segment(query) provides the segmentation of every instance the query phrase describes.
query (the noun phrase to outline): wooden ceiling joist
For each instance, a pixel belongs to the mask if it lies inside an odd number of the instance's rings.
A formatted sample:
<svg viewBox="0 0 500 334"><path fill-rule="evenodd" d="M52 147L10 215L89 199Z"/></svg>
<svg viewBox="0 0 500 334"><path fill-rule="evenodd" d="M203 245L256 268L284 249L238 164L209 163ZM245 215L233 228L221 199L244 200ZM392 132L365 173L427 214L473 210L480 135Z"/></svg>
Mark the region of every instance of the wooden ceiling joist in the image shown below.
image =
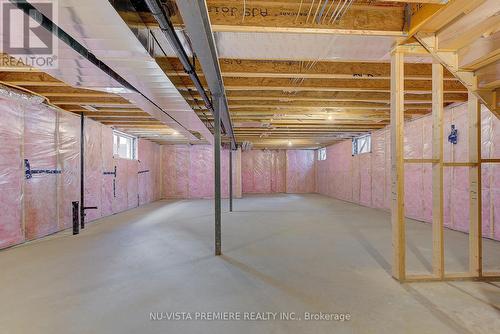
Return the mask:
<svg viewBox="0 0 500 334"><path fill-rule="evenodd" d="M390 103L390 94L383 92L317 92L303 91L292 94L282 92L270 91L227 91L228 101L253 101L257 100L262 101L302 101L343 102L350 101L359 102L369 102ZM405 94L405 103L432 103L432 94ZM448 103L457 102L463 102L467 101L467 93L446 93L444 96L444 102ZM188 102L193 100L201 101L201 97L197 94L193 95L184 91L183 96Z"/></svg>
<svg viewBox="0 0 500 334"><path fill-rule="evenodd" d="M234 59L221 58L219 61L221 68L221 72L224 77L243 77L254 78L258 77L267 78L293 78L316 79L390 79L390 63L374 62L352 62L330 61L320 61L314 62L314 66L310 66L312 62L296 61L274 60L256 60ZM431 80L432 76L432 68L431 64L419 63L407 63L405 66L405 78L413 80ZM160 57L155 59L168 76L188 76L183 70L182 64L177 58ZM446 70L445 75L445 80L458 80ZM197 68L201 68L201 64L197 63ZM200 72L200 76L204 75Z"/></svg>
<svg viewBox="0 0 500 334"><path fill-rule="evenodd" d="M345 14L340 21L333 22L327 10L321 17L319 8L322 4L318 1L311 0L297 1L259 1L251 0L241 1L219 0L206 0L213 32L269 32L302 33L343 34L391 36L406 36L402 29L404 25L404 5L397 3L379 5L375 4L353 4ZM151 13L119 12L124 21L131 27L141 27L146 26L155 28L159 26ZM171 19L174 26L183 28L182 18L178 15L174 15Z"/></svg>
<svg viewBox="0 0 500 334"><path fill-rule="evenodd" d="M343 91L346 92L390 92L390 85L389 80L376 79L372 80L338 79L307 79L299 84L292 82L288 79L250 78L225 78L224 81L226 90L231 91L244 91L248 90L259 91L284 91L293 92L310 91L333 92ZM418 81L405 80L405 91L408 93L430 93L432 89L431 81L427 80L416 80ZM444 88L446 93L466 93L466 89L460 82L454 81L445 81ZM172 79L172 80L179 90L196 89L192 84L178 80Z"/></svg>

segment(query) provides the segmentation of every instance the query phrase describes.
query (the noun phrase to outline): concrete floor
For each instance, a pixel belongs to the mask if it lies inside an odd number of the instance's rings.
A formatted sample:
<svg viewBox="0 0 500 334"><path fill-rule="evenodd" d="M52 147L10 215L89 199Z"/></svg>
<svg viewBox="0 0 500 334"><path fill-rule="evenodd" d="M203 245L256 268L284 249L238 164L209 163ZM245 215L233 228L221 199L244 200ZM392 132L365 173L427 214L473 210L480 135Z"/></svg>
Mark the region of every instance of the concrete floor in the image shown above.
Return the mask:
<svg viewBox="0 0 500 334"><path fill-rule="evenodd" d="M500 333L500 284L464 282L400 284L390 277L391 239L388 213L351 204L318 195L272 195L266 196L251 196L235 201L236 212L223 214L223 257L213 257L213 227L212 200L162 201L106 218L92 224L79 236L71 236L69 231L0 252L0 333L10 333L293 333ZM150 321L150 312L184 312L196 312L294 312L302 318L304 312L349 313L352 320L343 322L327 321ZM408 221L408 266L414 270L427 270L430 264L430 225ZM449 268L459 269L467 263L467 235L447 230L446 241ZM484 247L490 256L486 263L493 269L500 269L500 243L488 240Z"/></svg>

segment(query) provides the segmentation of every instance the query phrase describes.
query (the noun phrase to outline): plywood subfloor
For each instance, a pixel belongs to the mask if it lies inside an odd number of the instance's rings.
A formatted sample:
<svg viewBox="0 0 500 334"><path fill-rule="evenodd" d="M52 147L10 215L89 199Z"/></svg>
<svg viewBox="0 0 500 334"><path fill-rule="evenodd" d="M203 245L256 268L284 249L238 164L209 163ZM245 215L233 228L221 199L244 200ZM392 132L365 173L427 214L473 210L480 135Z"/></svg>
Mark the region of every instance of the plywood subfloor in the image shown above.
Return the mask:
<svg viewBox="0 0 500 334"><path fill-rule="evenodd" d="M464 282L400 284L390 277L391 239L388 213L351 204L318 195L282 195L251 196L235 201L236 212L223 214L223 257L213 257L213 208L210 200L162 201L100 220L75 237L67 232L0 252L0 333L329 333L497 333L500 326L500 284ZM307 321L150 321L150 312L212 312L221 311L244 312L295 312L300 316L304 312L349 312L352 318L350 322ZM419 271L428 268L430 259L430 225L409 220L409 267ZM466 265L467 253L462 250L468 237L460 232L447 231L446 240L450 269L458 269ZM484 245L489 254L497 254L487 264L493 268L500 268L500 243L487 240Z"/></svg>

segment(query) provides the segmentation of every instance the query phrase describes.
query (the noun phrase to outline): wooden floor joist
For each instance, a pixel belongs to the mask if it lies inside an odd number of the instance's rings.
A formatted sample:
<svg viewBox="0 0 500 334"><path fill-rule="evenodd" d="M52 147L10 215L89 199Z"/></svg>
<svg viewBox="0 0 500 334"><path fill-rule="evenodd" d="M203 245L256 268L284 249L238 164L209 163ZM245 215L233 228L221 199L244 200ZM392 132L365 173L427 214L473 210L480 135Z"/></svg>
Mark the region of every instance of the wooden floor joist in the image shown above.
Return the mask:
<svg viewBox="0 0 500 334"><path fill-rule="evenodd" d="M282 33L333 34L341 34L375 36L389 36L402 37L407 34L401 29L404 25L404 5L397 3L379 5L375 4L353 4L340 21L330 22L331 18L326 15L320 17L315 14L320 2L315 3L305 0L301 8L300 1L264 1L246 0L245 2L225 0L208 0L207 4L212 30L216 32L256 32L265 33L278 32ZM132 27L148 27L155 28L159 26L150 13L143 12L139 13L127 11L120 11L119 13L125 22ZM172 22L175 27L182 28L183 24L182 19L179 15L172 16ZM309 8L313 4L315 13L309 13Z"/></svg>

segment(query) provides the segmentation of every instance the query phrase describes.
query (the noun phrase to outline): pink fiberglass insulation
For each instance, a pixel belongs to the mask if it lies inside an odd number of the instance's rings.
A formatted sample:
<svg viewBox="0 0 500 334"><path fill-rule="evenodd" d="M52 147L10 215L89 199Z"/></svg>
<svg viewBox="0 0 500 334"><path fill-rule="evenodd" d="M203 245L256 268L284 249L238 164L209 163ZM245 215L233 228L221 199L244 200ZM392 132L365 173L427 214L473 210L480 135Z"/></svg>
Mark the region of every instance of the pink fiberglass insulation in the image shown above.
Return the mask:
<svg viewBox="0 0 500 334"><path fill-rule="evenodd" d="M213 198L214 194L214 165L213 148L209 145L195 145L191 146L183 145L165 145L161 147L162 167L162 190L163 198ZM229 192L229 154L227 150L221 150L221 195L228 198ZM239 151L233 151L233 197L241 197L241 193L238 189L238 169L240 156Z"/></svg>
<svg viewBox="0 0 500 334"><path fill-rule="evenodd" d="M58 231L57 196L57 174L39 173L41 174L33 174L33 177L25 180L24 191L25 223L25 236L27 240L32 240ZM58 170L58 165L56 131L56 124L57 112L46 107L26 105L24 109L24 159L28 160L32 170Z"/></svg>
<svg viewBox="0 0 500 334"><path fill-rule="evenodd" d="M128 196L127 192L128 182L128 160L124 159L117 158L113 160L116 167L116 176L114 179L114 188L113 192L111 196L112 200L112 207L113 213L117 213L128 209Z"/></svg>
<svg viewBox="0 0 500 334"><path fill-rule="evenodd" d="M287 176L285 172L286 168L287 158L287 150L274 150L271 162L271 192L278 193L282 192L286 192L286 180Z"/></svg>
<svg viewBox="0 0 500 334"><path fill-rule="evenodd" d="M386 154L385 131L377 131L372 134L372 149L371 160L372 182L371 188L372 192L372 206L375 208L385 208L386 177Z"/></svg>
<svg viewBox="0 0 500 334"><path fill-rule="evenodd" d="M286 193L311 193L315 191L315 162L316 152L312 150L287 150L286 153L287 162L286 175Z"/></svg>
<svg viewBox="0 0 500 334"><path fill-rule="evenodd" d="M372 175L371 156L370 154L358 155L359 166L358 164L360 188L359 193L359 200L360 204L367 206L372 206Z"/></svg>
<svg viewBox="0 0 500 334"><path fill-rule="evenodd" d="M351 140L345 141L327 147L327 160L318 162L317 180L319 193L367 206L390 210L390 129L387 127L372 134L372 153L351 157ZM469 167L445 167L443 188L444 202L444 222L445 226L461 231L467 232L469 227ZM405 212L408 217L427 222L432 222L432 168L431 164L409 163L405 165ZM500 240L500 166L496 164L483 164L482 177L482 196L483 236ZM468 162L468 121L466 103L445 109L445 121L444 162ZM405 158L432 158L432 118L428 116L405 123ZM482 158L498 158L500 154L500 121L483 106L482 117ZM446 140L451 128L452 123L458 130L458 141L455 146ZM371 185L367 181L371 172ZM371 204L368 202L371 195Z"/></svg>
<svg viewBox="0 0 500 334"><path fill-rule="evenodd" d="M151 202L160 198L159 194L160 182L156 182L159 180L159 164L160 146L150 141L140 139L138 145L139 158L138 165L138 187L139 205Z"/></svg>
<svg viewBox="0 0 500 334"><path fill-rule="evenodd" d="M70 113L53 109L41 104L30 104L0 98L0 171L0 183L2 190L0 197L0 205L3 210L0 216L0 249L26 241L31 240L71 227L72 223L72 201L80 201L80 118ZM98 206L97 210L87 210L86 222L130 208L138 206L138 161L113 158L112 129L87 118L85 128L85 192L86 206ZM160 146L148 141L150 147L149 168L154 171L154 175L159 181ZM149 184L156 184L147 200L143 200L141 204L160 198L159 182L149 180ZM25 178L24 158L28 161L33 172L31 178ZM112 172L117 165L117 177L102 174L106 172Z"/></svg>
<svg viewBox="0 0 500 334"><path fill-rule="evenodd" d="M145 204L160 198L159 183L160 145L141 139L138 140L138 160L123 159L113 155L113 129L92 120L86 120L86 139L85 143L86 165L85 174L86 202L86 206L97 206L99 210L88 210L87 215L87 222ZM148 170L148 173L139 173L140 170Z"/></svg>
<svg viewBox="0 0 500 334"><path fill-rule="evenodd" d="M309 150L251 150L242 152L242 163L241 167L242 189L242 193L277 193L281 192L296 193L306 193L315 192L316 171L315 160L315 151Z"/></svg>
<svg viewBox="0 0 500 334"><path fill-rule="evenodd" d="M59 223L58 229L61 230L72 226L72 201L80 201L80 118L75 115L64 112L58 112L59 119L58 122L59 128L58 132L59 136L58 141L58 153L59 167L63 173L59 177L58 187Z"/></svg>
<svg viewBox="0 0 500 334"><path fill-rule="evenodd" d="M118 172L118 167L113 158L113 136L112 129L106 126L100 125L101 129L101 168L100 168L102 175L101 202L101 208L102 216L104 217L120 211L121 207L115 200L118 186L118 181L116 180L121 173ZM110 173L115 171L116 166L116 177ZM104 175L105 172L109 174Z"/></svg>
<svg viewBox="0 0 500 334"><path fill-rule="evenodd" d="M189 198L189 153L190 147L188 146L174 145L166 145L161 147L162 153L162 192L164 198Z"/></svg>
<svg viewBox="0 0 500 334"><path fill-rule="evenodd" d="M102 155L102 149L101 145L102 141L102 135L101 124L92 120L86 120L85 127L85 162L84 160L85 165L84 169L85 173L85 205L91 207L97 207L97 210L88 210L86 213L86 220L91 221L99 218L105 215L103 210L102 203L103 176ZM112 210L108 210L109 213Z"/></svg>
<svg viewBox="0 0 500 334"><path fill-rule="evenodd" d="M361 186L360 177L359 160L359 156L357 156L352 158L351 163L351 170L350 168L351 176L351 199L353 202L360 203L360 198Z"/></svg>
<svg viewBox="0 0 500 334"><path fill-rule="evenodd" d="M482 200L483 208L482 212L483 226L483 234L495 239L500 240L500 164L482 164ZM482 132L481 136L482 142L482 158L500 158L500 120L489 112L484 106L481 113L482 123Z"/></svg>
<svg viewBox="0 0 500 334"><path fill-rule="evenodd" d="M273 167L272 163L273 161L273 151L267 150L251 150L242 152L242 181L243 193L271 193L272 191L271 187L272 183Z"/></svg>
<svg viewBox="0 0 500 334"><path fill-rule="evenodd" d="M24 235L22 227L22 189L24 181L24 168L22 163L23 155L22 151L23 143L23 115L19 103L11 100L0 99L0 113L1 117L0 126L0 185L1 189L0 194L0 248L4 248L24 241Z"/></svg>
<svg viewBox="0 0 500 334"><path fill-rule="evenodd" d="M130 209L139 206L138 191L138 160L125 160L127 167L127 187L126 191L127 197L127 208Z"/></svg>
<svg viewBox="0 0 500 334"><path fill-rule="evenodd" d="M214 161L213 156L213 150L211 146L205 145L195 145L190 148L190 160L188 172L189 174L189 198L209 198L214 196L214 172L213 165Z"/></svg>

